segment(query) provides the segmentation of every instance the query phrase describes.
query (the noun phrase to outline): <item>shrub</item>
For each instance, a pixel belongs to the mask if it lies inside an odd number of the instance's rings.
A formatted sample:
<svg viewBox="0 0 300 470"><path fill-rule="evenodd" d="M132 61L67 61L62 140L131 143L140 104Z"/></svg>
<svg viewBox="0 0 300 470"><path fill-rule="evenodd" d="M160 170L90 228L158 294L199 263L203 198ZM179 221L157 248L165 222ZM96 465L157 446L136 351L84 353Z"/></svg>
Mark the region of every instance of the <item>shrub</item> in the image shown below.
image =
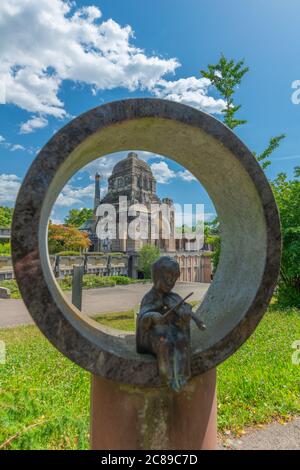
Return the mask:
<svg viewBox="0 0 300 470"><path fill-rule="evenodd" d="M276 179L272 182L272 186L280 213L282 232L283 247L279 283L277 291L277 301L279 306L300 307L300 190L299 169L295 168L295 178L291 180L288 179L286 174L282 173L278 175Z"/></svg>
<svg viewBox="0 0 300 470"><path fill-rule="evenodd" d="M151 267L154 262L160 257L160 251L158 247L152 245L146 244L139 251L138 268L143 274L145 278L151 278Z"/></svg>
<svg viewBox="0 0 300 470"><path fill-rule="evenodd" d="M9 242L5 243L0 243L0 256L11 256L11 246Z"/></svg>
<svg viewBox="0 0 300 470"><path fill-rule="evenodd" d="M84 275L83 278L83 287L84 289L88 289L100 287L112 287L116 285L116 282L112 279L110 277L106 277L94 275ZM71 290L72 288L72 276L65 276L65 277L61 279L60 278L58 282L62 290Z"/></svg>
<svg viewBox="0 0 300 470"><path fill-rule="evenodd" d="M113 276L109 276L109 278L113 280L118 285L126 285L131 283L135 281L135 280L128 277L129 276L114 275Z"/></svg>
<svg viewBox="0 0 300 470"><path fill-rule="evenodd" d="M116 285L115 281L109 277L98 276L94 275L84 275L83 278L83 287L87 289L101 287L112 287Z"/></svg>
<svg viewBox="0 0 300 470"><path fill-rule="evenodd" d="M14 209L10 207L4 206L0 206L0 227L7 228L11 227L12 222L12 218Z"/></svg>
<svg viewBox="0 0 300 470"><path fill-rule="evenodd" d="M65 276L65 277L58 279L58 283L62 290L70 290L72 286L72 276Z"/></svg>
<svg viewBox="0 0 300 470"><path fill-rule="evenodd" d="M298 290L293 286L286 285L282 282L280 281L277 288L276 292L277 306L283 309L285 309L288 307L293 306L299 308L300 304L300 291Z"/></svg>

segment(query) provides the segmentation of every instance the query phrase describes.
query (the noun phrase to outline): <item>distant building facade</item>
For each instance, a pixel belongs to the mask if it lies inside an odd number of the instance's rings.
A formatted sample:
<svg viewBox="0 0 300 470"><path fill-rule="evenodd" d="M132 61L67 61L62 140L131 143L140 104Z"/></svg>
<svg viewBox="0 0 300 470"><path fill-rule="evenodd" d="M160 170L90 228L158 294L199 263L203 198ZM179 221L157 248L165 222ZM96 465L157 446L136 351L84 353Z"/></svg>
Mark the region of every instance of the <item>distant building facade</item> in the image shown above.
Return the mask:
<svg viewBox="0 0 300 470"><path fill-rule="evenodd" d="M108 190L105 196L100 200L100 175L96 174L95 181L94 214L92 218L80 227L80 230L84 230L88 232L92 244L91 251L118 252L130 253L136 252L145 244L152 244L159 247L163 251L176 252L175 233L175 219L173 201L168 198L160 199L156 193L156 180L148 164L139 158L135 152L129 152L126 158L117 163L113 169L112 173L108 179ZM103 208L105 204L110 204L115 207L116 219L116 237L112 237L109 233L99 239L97 235L97 224L101 223L101 218L97 217L96 213L100 203ZM127 222L127 229L136 218L136 214L127 213L129 207L136 209L143 219L143 212L146 219L148 232L133 239L128 232L122 234L120 221L126 218ZM151 231L154 224L151 224L151 207L160 206L162 203L168 212L167 217L169 224L168 230L169 234L168 238L162 237L163 225L163 221L162 214L158 215L158 223L156 226L157 237ZM120 197L125 198L127 202L126 209L120 204Z"/></svg>
<svg viewBox="0 0 300 470"><path fill-rule="evenodd" d="M129 260L129 266L136 263L138 252L144 244L151 244L159 247L162 253L167 253L177 259L181 267L181 280L188 281L210 282L211 272L211 266L210 259L198 250L192 252L193 248L187 251L186 246L192 247L197 245L191 241L182 240L175 236L175 213L172 199L168 198L160 199L156 193L156 180L149 165L138 157L137 153L129 152L127 157L117 163L108 179L108 190L105 196L101 199L100 186L100 175L96 173L95 177L94 216L81 226L80 230L88 232L92 245L89 251L109 253L122 252L133 258ZM105 233L105 216L97 216L97 210L100 205L103 209L107 203L115 208L116 233L114 237L109 231L109 222L107 226L107 237ZM121 220L127 219L127 230L138 214L147 219L147 223L141 225L137 230L144 230L143 236L132 239L129 233L120 231ZM153 229L151 222L154 213L149 209L156 206L161 207L162 203L164 208L164 216L160 213L156 222L156 236L152 233ZM103 222L104 232L99 240L97 227ZM163 236L166 219L168 220L168 237ZM132 214L127 211L130 206L136 208L136 212ZM120 197L127 201L127 206L124 208L120 201Z"/></svg>

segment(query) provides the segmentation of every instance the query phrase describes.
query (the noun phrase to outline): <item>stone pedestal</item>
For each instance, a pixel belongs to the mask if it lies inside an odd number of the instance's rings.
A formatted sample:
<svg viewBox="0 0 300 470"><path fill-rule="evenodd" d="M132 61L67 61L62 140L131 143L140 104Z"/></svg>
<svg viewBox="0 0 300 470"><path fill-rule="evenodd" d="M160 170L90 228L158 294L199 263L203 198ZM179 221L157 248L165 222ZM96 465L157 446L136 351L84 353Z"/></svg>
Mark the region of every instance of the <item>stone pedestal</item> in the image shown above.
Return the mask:
<svg viewBox="0 0 300 470"><path fill-rule="evenodd" d="M191 380L181 393L176 393L166 388L135 388L104 379L98 376L92 376L91 397L91 449L96 450L203 450L217 449L216 403L216 370L214 369Z"/></svg>

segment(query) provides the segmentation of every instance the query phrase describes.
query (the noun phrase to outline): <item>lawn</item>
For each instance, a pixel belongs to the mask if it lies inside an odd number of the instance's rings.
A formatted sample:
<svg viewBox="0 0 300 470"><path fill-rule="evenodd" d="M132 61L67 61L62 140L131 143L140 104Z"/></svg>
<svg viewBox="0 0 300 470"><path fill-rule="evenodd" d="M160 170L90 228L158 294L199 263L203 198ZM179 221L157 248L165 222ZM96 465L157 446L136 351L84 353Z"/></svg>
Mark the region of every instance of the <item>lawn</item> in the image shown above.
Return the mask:
<svg viewBox="0 0 300 470"><path fill-rule="evenodd" d="M0 340L5 341L7 352L7 360L5 365L0 365L0 448L11 449L88 449L89 417L89 374L72 363L55 350L34 326L27 326L0 330ZM241 434L245 427L268 422L274 419L285 420L296 414L300 414L300 365L293 365L291 360L292 352L291 343L300 338L300 310L278 311L271 309L266 315L254 334L240 350L218 368L218 423L220 432ZM101 321L106 324L128 330L134 328L133 311L101 316Z"/></svg>

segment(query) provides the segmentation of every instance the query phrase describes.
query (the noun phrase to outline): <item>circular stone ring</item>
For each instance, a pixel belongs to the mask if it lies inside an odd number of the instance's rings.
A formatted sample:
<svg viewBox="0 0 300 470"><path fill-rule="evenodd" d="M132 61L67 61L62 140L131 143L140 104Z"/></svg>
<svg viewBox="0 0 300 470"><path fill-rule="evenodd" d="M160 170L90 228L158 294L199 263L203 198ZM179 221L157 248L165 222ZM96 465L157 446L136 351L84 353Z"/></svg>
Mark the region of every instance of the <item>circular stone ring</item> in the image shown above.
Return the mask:
<svg viewBox="0 0 300 470"><path fill-rule="evenodd" d="M73 120L52 137L39 153L30 168L19 191L13 218L12 239L13 261L16 279L25 303L36 324L56 348L77 364L95 374L123 383L139 386L153 387L162 385L157 370L156 360L150 356L137 354L135 350L135 336L103 326L83 314L65 299L55 280L50 264L47 246L48 219L53 205L65 184L75 172L96 158L115 152L131 150L142 150L170 157L190 171L206 189L214 204L219 218L221 230L221 254L217 271L204 299L197 311L208 328L203 332L193 328L191 337L192 357L192 376L198 375L214 367L235 352L254 330L266 310L276 284L280 265L281 243L279 215L270 186L262 170L252 154L230 129L209 115L182 104L158 99L130 99L106 104L91 110Z"/></svg>

